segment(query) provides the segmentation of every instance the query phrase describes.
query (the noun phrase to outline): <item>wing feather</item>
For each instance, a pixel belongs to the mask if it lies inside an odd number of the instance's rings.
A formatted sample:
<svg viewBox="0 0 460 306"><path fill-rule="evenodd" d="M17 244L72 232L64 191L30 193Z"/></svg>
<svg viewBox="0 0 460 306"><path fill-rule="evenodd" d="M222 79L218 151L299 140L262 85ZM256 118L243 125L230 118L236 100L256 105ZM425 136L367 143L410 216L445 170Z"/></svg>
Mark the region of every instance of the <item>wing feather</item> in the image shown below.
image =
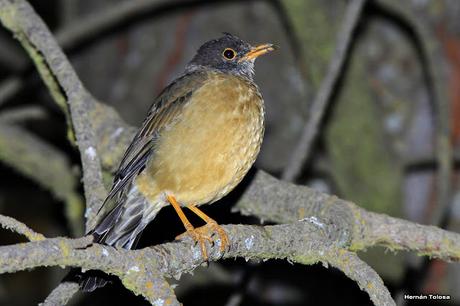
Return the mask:
<svg viewBox="0 0 460 306"><path fill-rule="evenodd" d="M132 181L143 171L147 164L155 156L155 146L163 128L175 120L183 107L189 101L194 91L201 87L207 75L201 73L193 73L182 76L165 88L161 94L156 98L149 111L146 118L127 149L123 157L119 167L115 174L112 187L100 211L100 213L103 207L107 217L110 215L110 211L123 204L127 193L131 187ZM104 225L108 226L118 220L104 220ZM98 226L98 231L103 231L105 230ZM112 214L114 217L119 218L118 214Z"/></svg>

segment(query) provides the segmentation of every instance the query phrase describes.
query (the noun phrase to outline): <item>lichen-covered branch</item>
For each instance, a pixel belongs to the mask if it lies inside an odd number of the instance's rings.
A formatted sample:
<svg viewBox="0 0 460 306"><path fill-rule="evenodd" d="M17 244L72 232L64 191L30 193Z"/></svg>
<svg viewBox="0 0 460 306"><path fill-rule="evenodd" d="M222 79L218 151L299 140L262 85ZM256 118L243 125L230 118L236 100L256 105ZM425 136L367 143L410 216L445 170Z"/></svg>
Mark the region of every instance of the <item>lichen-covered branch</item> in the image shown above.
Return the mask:
<svg viewBox="0 0 460 306"><path fill-rule="evenodd" d="M98 269L119 277L125 286L137 294L141 294L154 304L158 299L162 299L165 305L178 303L168 299L161 293L168 290L159 280L165 277L180 277L181 274L190 272L203 263L200 248L190 239L177 243L169 243L139 250L128 251L95 244L90 246L87 238L74 240L63 238L54 238L39 242L0 247L1 262L0 273L9 273L41 266L80 266L86 269ZM262 227L258 226L230 225L224 227L231 238L231 245L227 252L220 254L218 243L209 250L209 260L215 261L221 258L241 257L255 260L284 259L303 264L313 264L319 262L340 268L360 285L361 289L367 292L376 305L394 305L390 295L379 276L357 258L355 254L339 249L329 239L322 228L306 219L297 223ZM359 267L359 271L353 270Z"/></svg>
<svg viewBox="0 0 460 306"><path fill-rule="evenodd" d="M24 224L10 217L2 215L0 215L0 225L2 228L10 230L26 237L28 240L33 241L38 241L43 240L46 238L41 234L36 232L31 229Z"/></svg>
<svg viewBox="0 0 460 306"><path fill-rule="evenodd" d="M332 265L340 269L367 291L373 300L379 300L378 305L386 305L384 291L369 291L379 287L380 280L371 277L374 273L346 250L356 251L378 244L394 249L414 250L422 254L447 260L460 261L460 235L429 226L425 226L379 214L368 212L351 203L311 189L280 181L259 170L237 206L244 213L250 213L271 221L289 223L284 225L263 227L251 226L225 226L231 238L231 249L223 255L225 259L237 256L252 259L284 258L304 264L321 261ZM123 279L125 272L115 271L112 265L119 266L118 260L127 260L128 264L124 269L137 271L142 266L154 264L152 271L158 270L162 275L179 277L182 273L189 272L202 262L200 250L189 241L185 243L172 243L136 251L117 251L111 248L95 245L85 250L85 255L70 259L54 253L55 248L47 245L40 254L32 253L32 249L25 249L25 254L35 254L24 263L19 256L1 252L8 249L0 248L2 258L19 258L17 262L4 261L8 264L0 264L0 272L8 272L45 265L76 265L91 269L99 269L116 275ZM95 263L93 256L99 258L105 253L111 259L110 263ZM210 260L217 260L220 256L217 246L210 251ZM59 248L67 254L75 254L69 251L66 244L60 244ZM124 284L137 293L128 280L123 280ZM140 259L135 265L130 261L133 257ZM128 257L120 259L120 254L111 252L121 252ZM155 263L152 258L160 258ZM280 203L287 203L283 207Z"/></svg>
<svg viewBox="0 0 460 306"><path fill-rule="evenodd" d="M415 251L420 255L424 255L449 261L460 261L460 234L449 232L433 226L427 226L377 213L366 211L353 203L340 199L335 196L325 194L305 186L296 185L279 180L262 171L258 171L234 209L246 215L257 216L262 219L278 223L288 223L307 218L313 218L323 223L331 225L329 237L337 242L337 246L354 251L363 250L370 247L378 245L384 246L392 250L406 250Z"/></svg>

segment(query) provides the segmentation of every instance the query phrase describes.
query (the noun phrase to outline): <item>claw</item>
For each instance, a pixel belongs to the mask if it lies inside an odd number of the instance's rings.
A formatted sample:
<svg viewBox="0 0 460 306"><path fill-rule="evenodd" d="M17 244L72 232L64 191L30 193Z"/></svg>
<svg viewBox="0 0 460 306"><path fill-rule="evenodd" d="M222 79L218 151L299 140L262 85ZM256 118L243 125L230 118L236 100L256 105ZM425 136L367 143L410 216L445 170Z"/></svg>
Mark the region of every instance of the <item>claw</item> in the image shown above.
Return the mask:
<svg viewBox="0 0 460 306"><path fill-rule="evenodd" d="M205 225L198 228L188 230L181 234L176 237L176 240L180 240L188 236L192 238L195 242L200 244L200 247L203 258L206 262L208 260L208 256L206 247L205 242L209 242L213 247L215 244L214 237L216 233L219 235L221 242L220 247L220 251L223 252L226 250L229 244L228 236L223 228L219 226L216 222L210 222Z"/></svg>

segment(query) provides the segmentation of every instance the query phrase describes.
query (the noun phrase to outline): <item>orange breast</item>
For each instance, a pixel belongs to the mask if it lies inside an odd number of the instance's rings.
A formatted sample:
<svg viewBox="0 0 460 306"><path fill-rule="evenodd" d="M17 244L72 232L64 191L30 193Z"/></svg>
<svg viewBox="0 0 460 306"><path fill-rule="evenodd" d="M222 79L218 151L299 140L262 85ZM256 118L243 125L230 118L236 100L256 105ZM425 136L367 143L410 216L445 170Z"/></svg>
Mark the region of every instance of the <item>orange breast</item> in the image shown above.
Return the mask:
<svg viewBox="0 0 460 306"><path fill-rule="evenodd" d="M165 191L173 194L182 205L197 205L218 200L232 190L242 179L254 162L259 151L262 140L264 128L263 121L264 114L263 101L256 87L245 80L232 76L227 76L216 74L207 81L205 85L193 93L192 97L174 123L161 132L154 158L142 175L137 179L144 185L149 183L149 199Z"/></svg>

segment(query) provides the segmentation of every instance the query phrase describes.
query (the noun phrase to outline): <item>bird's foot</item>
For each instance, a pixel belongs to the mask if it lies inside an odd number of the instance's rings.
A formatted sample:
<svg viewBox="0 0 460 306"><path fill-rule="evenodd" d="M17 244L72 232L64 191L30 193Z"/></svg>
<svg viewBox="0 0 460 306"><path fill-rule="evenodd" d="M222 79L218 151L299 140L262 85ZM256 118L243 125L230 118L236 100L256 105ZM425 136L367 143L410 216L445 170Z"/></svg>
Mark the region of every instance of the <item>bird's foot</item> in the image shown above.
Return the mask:
<svg viewBox="0 0 460 306"><path fill-rule="evenodd" d="M200 247L204 260L208 261L208 256L206 247L205 243L206 241L212 244L214 244L213 238L216 233L219 235L220 241L220 251L222 252L226 250L229 245L229 241L228 236L224 229L218 224L214 221L209 221L206 225L196 228L188 230L182 234L177 236L175 240L180 240L188 236L192 238L195 242L199 243Z"/></svg>

